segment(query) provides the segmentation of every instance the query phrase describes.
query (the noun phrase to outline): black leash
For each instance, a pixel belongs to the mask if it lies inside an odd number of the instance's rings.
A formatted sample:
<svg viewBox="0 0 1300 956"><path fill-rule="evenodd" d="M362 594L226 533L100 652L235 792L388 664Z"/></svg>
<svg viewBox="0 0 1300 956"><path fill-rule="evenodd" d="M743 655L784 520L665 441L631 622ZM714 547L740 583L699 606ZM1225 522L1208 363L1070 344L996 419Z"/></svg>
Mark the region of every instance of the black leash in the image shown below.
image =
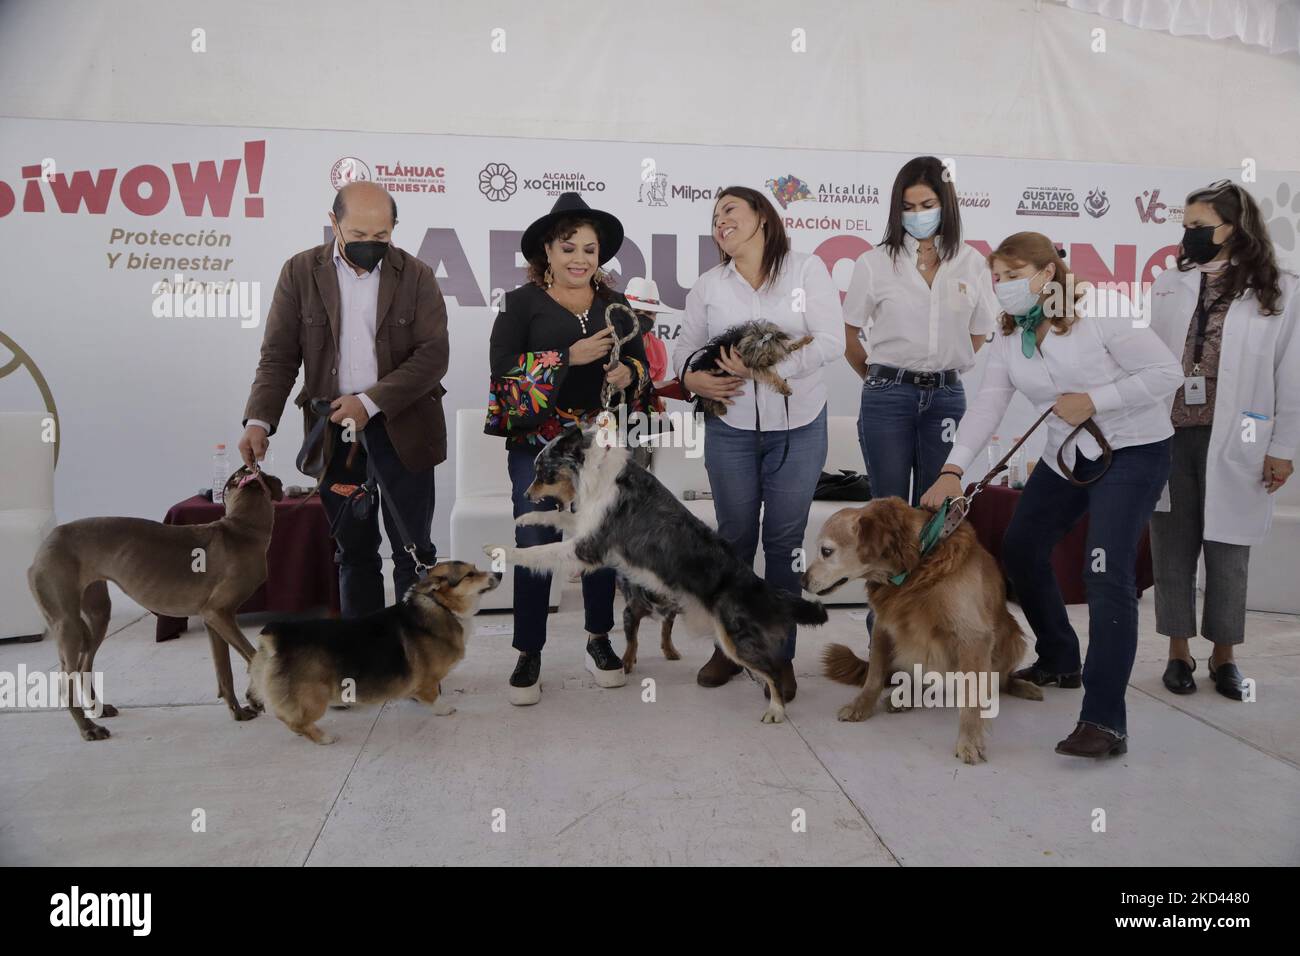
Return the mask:
<svg viewBox="0 0 1300 956"><path fill-rule="evenodd" d="M343 505L330 522L329 533L334 537L343 517L354 516L363 520L369 516L371 509L377 506L382 499L392 498L386 486L370 452L364 430L360 430L355 434L366 456L366 481L354 489L345 499ZM402 541L402 546L412 559L418 579L422 580L433 566L425 563L420 559L408 529L395 503L389 510Z"/></svg>

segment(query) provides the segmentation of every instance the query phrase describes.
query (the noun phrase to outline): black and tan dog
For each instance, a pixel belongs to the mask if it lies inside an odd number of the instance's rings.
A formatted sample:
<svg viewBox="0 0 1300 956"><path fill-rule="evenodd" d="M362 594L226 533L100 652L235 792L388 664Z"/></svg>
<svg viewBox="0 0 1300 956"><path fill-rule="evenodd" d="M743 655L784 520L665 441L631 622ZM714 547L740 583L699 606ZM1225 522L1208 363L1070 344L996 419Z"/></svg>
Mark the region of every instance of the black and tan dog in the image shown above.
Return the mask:
<svg viewBox="0 0 1300 956"><path fill-rule="evenodd" d="M248 662L255 651L236 623L236 612L267 578L266 552L271 538L275 502L283 497L280 479L241 466L228 480L224 490L226 515L216 522L196 525L169 525L132 517L92 517L57 526L46 538L28 572L29 585L57 644L64 674L92 673L96 652L106 636L111 610L107 581L114 582L135 601L155 614L179 617L201 615L207 627L220 695L237 721L256 717L256 710L241 706L235 693L229 653L231 646ZM90 720L71 696L67 706L82 736L89 741L110 737L108 729ZM103 717L116 717L117 709L99 700Z"/></svg>
<svg viewBox="0 0 1300 956"><path fill-rule="evenodd" d="M408 696L435 706L435 713L450 713L448 709L438 710L440 683L464 656L467 633L483 593L497 587L502 575L483 571L464 561L438 562L397 604L374 614L352 619L323 619L269 623L259 635L259 647L249 670L254 684L249 694L294 731L321 745L335 742L316 725L330 703L379 703Z"/></svg>
<svg viewBox="0 0 1300 956"><path fill-rule="evenodd" d="M752 372L755 383L767 385L779 394L787 397L792 394L788 383L776 373L775 366L783 359L814 341L813 336L804 336L797 339L773 323L764 321L750 321L730 328L713 338L687 360L687 370L726 374L717 362L724 347L732 350ZM726 405L716 400L696 395L695 404L700 411L720 417L726 413Z"/></svg>
<svg viewBox="0 0 1300 956"><path fill-rule="evenodd" d="M713 636L726 656L767 682L770 702L762 722L782 722L785 705L777 682L787 627L793 624L824 624L828 618L824 606L770 586L741 561L718 533L694 515L650 473L635 463L613 428L574 426L550 442L535 458L535 479L526 492L533 501L553 497L564 505L576 503L576 511L533 511L520 516L516 524L550 525L565 533L564 541L524 548L488 545L484 551L519 567L555 572L577 566L589 571L608 566L633 583L679 603L684 618Z"/></svg>
<svg viewBox="0 0 1300 956"><path fill-rule="evenodd" d="M917 663L925 671L986 676L984 685L1023 699L1042 700L1042 691L1034 684L1011 676L1025 651L1025 637L1007 608L1004 581L995 559L981 546L969 522L961 525L922 561L920 550L920 531L932 514L893 497L878 499L861 508L844 508L829 517L818 534L818 551L803 577L804 588L823 596L852 579L863 579L875 616L868 661L862 661L846 646L831 643L824 652L825 674L831 679L863 688L852 703L838 710L839 720L860 721L872 716L890 675L899 672L910 676ZM984 718L971 694L960 709L956 756L971 764L985 759ZM889 580L901 572L908 574L899 586Z"/></svg>

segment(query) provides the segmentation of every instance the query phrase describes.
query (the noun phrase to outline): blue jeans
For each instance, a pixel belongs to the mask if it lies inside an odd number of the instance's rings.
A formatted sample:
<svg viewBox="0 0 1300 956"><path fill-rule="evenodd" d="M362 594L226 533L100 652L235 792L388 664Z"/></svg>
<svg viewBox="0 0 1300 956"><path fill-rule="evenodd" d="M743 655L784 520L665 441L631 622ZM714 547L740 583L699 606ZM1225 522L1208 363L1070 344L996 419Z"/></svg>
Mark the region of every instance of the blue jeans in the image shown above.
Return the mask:
<svg viewBox="0 0 1300 956"><path fill-rule="evenodd" d="M796 595L801 595L800 571L795 570L796 550L802 548L811 503L827 455L827 414L825 406L812 422L797 428L758 432L730 427L717 418L710 418L705 431L705 459L720 536L729 543L741 561L752 567L760 535L760 512L762 508L761 534L764 551L766 582ZM785 659L794 660L796 627L789 627L784 649ZM780 465L788 434L789 448L784 465Z"/></svg>
<svg viewBox="0 0 1300 956"><path fill-rule="evenodd" d="M1074 673L1080 669L1079 640L1070 622L1050 561L1055 545L1086 512L1089 518L1084 576L1089 612L1089 649L1082 676L1085 690L1080 719L1122 735L1127 733L1124 699L1137 648L1138 608L1136 565L1139 540L1171 471L1171 439L1115 450L1109 470L1096 483L1085 488L1075 487L1042 462L1033 469L1003 540L1003 562L1034 636L1039 667L1051 673ZM1101 471L1101 459L1092 462L1079 455L1074 466L1075 477L1086 480Z"/></svg>
<svg viewBox="0 0 1300 956"><path fill-rule="evenodd" d="M858 424L859 439L874 498L899 497L917 507L921 496L935 480L951 449L957 426L966 411L965 391L961 383L937 388L928 388L870 375L864 382Z"/></svg>
<svg viewBox="0 0 1300 956"><path fill-rule="evenodd" d="M364 430L365 440L388 494L380 491L380 509L393 552L395 595L399 602L417 579L414 561L405 549L392 512L395 508L412 537L420 561L432 565L436 560L436 550L430 538L435 499L434 468L411 472L402 464L388 436L382 412L369 421ZM341 517L335 531L335 561L338 566L341 616L350 619L381 611L385 607L378 515L373 511L364 521L350 513ZM362 484L366 479L367 451L358 447L350 470L346 465L351 446L340 441L336 430L334 449L321 485L320 498L331 522L345 506L345 497L331 491L333 484Z"/></svg>
<svg viewBox="0 0 1300 956"><path fill-rule="evenodd" d="M858 436L869 478L873 498L898 497L917 507L921 496L935 481L951 449L957 426L966 411L965 391L961 383L935 388L925 387L869 375L864 381L858 423ZM874 627L875 611L868 606L866 625L869 635Z"/></svg>
<svg viewBox="0 0 1300 956"><path fill-rule="evenodd" d="M518 651L540 652L546 641L551 574L516 567L513 582L513 610L514 630L513 645ZM583 575L582 582L586 632L598 635L609 634L614 624L613 609L616 575L612 569L604 568ZM524 493L533 480L536 450L510 448L508 452L508 468L512 485L513 512L515 517L531 511L556 509L556 502L551 498L535 504ZM557 529L539 526L525 526L515 528L515 545L521 548L560 541L562 536Z"/></svg>

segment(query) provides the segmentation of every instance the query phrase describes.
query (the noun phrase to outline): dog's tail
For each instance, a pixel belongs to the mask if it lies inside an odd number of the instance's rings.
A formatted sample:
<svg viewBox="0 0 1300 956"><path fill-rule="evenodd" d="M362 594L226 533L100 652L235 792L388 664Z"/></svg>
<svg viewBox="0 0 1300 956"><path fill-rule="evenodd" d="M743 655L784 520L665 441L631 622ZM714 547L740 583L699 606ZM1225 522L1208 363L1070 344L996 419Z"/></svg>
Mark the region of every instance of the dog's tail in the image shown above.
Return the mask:
<svg viewBox="0 0 1300 956"><path fill-rule="evenodd" d="M828 619L828 614L823 604L818 601L810 601L788 592L782 592L782 597L795 623L807 625L821 625L826 623Z"/></svg>
<svg viewBox="0 0 1300 956"><path fill-rule="evenodd" d="M865 682L868 671L868 662L861 659L848 647L834 642L824 649L822 658L824 675L834 681L855 686L862 686Z"/></svg>

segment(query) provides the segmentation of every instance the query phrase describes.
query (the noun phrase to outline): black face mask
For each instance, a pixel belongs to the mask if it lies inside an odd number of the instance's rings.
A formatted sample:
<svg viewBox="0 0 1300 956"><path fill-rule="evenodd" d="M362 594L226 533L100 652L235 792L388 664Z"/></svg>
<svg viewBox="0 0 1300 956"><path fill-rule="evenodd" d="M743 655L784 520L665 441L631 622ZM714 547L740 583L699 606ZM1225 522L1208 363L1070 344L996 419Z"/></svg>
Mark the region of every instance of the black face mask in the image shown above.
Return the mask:
<svg viewBox="0 0 1300 956"><path fill-rule="evenodd" d="M1192 228L1185 228L1182 243L1183 251L1187 258L1200 265L1210 262L1217 256L1224 244L1212 242L1213 232L1219 227L1206 225Z"/></svg>
<svg viewBox="0 0 1300 956"><path fill-rule="evenodd" d="M382 241L354 241L343 244L343 254L350 263L371 273L385 255L390 243Z"/></svg>

